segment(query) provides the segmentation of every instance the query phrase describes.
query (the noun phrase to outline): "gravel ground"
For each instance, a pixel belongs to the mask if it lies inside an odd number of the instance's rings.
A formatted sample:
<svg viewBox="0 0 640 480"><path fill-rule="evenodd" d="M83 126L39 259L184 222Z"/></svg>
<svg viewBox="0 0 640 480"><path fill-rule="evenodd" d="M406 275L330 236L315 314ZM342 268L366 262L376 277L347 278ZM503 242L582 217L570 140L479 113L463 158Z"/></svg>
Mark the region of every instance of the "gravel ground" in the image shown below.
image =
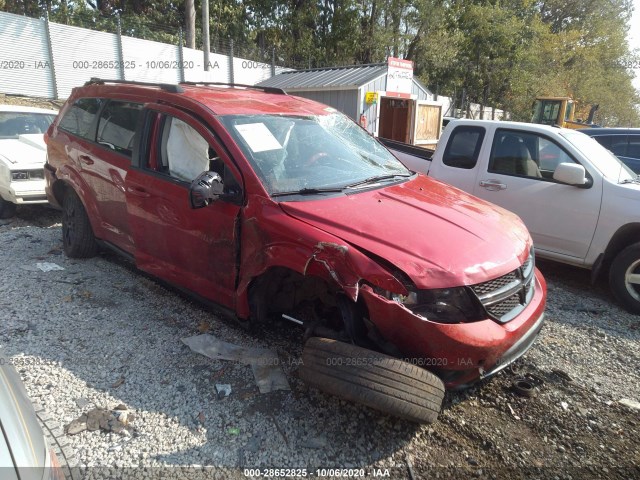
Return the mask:
<svg viewBox="0 0 640 480"><path fill-rule="evenodd" d="M289 322L250 334L230 321L218 320L209 310L143 275L127 262L108 252L90 260L68 260L62 253L59 212L41 207L21 207L15 220L0 222L0 347L13 360L32 398L43 405L61 427L94 408L127 408L134 418L123 432L85 431L67 437L86 478L140 475L185 478L246 478L244 468L306 468L317 477L315 469L364 469L368 475L387 472L391 478L640 478L640 433L638 411L619 402L623 399L639 401L640 319L616 307L604 282L591 287L588 272L552 263L538 262L550 285L546 326L531 351L512 368L465 392L448 394L439 422L421 427L337 399L307 387L296 377L302 334ZM249 366L207 358L189 350L180 339L204 332L243 346L270 348L278 353L292 390L260 394ZM537 385L533 398L519 397L509 387L518 374ZM214 388L217 383L232 385L231 396L219 399ZM35 265L44 262L56 263L65 270L42 272Z"/></svg>

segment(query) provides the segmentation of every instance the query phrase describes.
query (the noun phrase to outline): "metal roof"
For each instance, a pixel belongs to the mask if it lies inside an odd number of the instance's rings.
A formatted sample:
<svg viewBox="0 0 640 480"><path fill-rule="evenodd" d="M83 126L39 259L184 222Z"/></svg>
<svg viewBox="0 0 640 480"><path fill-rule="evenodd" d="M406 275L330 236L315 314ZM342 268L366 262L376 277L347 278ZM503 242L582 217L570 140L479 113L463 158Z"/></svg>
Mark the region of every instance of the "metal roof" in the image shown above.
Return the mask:
<svg viewBox="0 0 640 480"><path fill-rule="evenodd" d="M280 88L287 91L304 90L317 89L315 90L332 89L355 89L366 84L387 73L387 63L373 64L328 68L322 68L283 72L258 84L259 86Z"/></svg>

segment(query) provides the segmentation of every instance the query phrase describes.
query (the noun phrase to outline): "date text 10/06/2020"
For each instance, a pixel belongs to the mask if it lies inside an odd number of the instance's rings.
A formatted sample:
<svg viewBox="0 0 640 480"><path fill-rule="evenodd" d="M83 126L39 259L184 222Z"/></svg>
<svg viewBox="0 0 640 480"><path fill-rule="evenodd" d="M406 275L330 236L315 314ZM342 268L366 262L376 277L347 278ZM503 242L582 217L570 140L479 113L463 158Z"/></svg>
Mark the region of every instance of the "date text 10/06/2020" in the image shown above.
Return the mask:
<svg viewBox="0 0 640 480"><path fill-rule="evenodd" d="M351 468L347 469L339 468L319 468L315 469L299 468L245 468L243 471L245 477L252 478L275 478L298 477L314 477L321 478L325 477L332 478L340 477L347 478L364 478L368 477L379 478L388 478L391 476L390 469L386 468Z"/></svg>

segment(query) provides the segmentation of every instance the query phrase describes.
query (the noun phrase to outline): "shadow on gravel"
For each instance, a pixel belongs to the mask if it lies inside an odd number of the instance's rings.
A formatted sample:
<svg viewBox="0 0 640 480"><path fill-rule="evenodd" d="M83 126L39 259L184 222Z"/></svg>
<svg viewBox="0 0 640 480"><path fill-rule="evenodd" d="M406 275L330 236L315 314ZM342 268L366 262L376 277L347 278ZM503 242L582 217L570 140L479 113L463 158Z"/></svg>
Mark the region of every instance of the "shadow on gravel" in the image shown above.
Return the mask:
<svg viewBox="0 0 640 480"><path fill-rule="evenodd" d="M543 274L548 283L548 294L546 314L548 320L586 328L599 328L611 335L629 339L638 339L640 335L640 315L631 314L618 305L610 290L606 273L601 274L595 284L591 285L591 274L590 270L545 260L537 260L537 266Z"/></svg>
<svg viewBox="0 0 640 480"><path fill-rule="evenodd" d="M60 224L61 220L61 212L47 205L19 205L14 217L7 219L0 219L0 232L7 230L30 226L48 228Z"/></svg>

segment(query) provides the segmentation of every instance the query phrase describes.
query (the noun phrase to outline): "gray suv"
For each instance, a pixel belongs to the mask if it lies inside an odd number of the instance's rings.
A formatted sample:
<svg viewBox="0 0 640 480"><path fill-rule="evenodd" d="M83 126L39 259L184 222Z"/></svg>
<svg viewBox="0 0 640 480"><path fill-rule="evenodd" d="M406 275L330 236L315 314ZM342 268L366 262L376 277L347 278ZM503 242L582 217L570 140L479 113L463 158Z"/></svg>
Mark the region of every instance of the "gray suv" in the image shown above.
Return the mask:
<svg viewBox="0 0 640 480"><path fill-rule="evenodd" d="M640 128L587 128L579 131L592 137L602 145L613 153L636 173L640 175Z"/></svg>

